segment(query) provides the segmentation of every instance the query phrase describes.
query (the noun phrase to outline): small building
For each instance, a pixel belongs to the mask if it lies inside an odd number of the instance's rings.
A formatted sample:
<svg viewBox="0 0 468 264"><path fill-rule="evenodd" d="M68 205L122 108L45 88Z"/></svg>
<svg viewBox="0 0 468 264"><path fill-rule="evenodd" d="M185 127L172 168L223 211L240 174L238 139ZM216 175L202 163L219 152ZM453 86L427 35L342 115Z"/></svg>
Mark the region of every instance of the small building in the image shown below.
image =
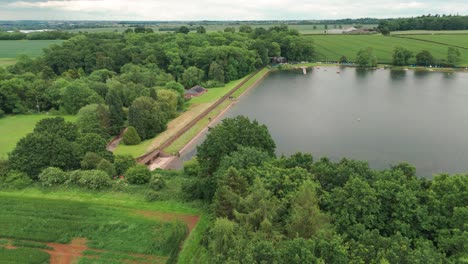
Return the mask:
<svg viewBox="0 0 468 264"><path fill-rule="evenodd" d="M198 85L186 90L185 91L185 98L190 98L197 97L207 92L208 90L203 87L199 85Z"/></svg>
<svg viewBox="0 0 468 264"><path fill-rule="evenodd" d="M287 63L287 59L284 57L270 57L270 62L273 64L280 64Z"/></svg>

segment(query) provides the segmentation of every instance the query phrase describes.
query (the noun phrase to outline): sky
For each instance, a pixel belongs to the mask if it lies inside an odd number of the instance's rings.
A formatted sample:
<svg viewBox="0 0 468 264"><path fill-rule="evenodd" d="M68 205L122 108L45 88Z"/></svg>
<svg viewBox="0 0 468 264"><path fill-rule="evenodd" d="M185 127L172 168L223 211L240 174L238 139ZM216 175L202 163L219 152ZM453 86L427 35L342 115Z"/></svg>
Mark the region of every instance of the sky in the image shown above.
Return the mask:
<svg viewBox="0 0 468 264"><path fill-rule="evenodd" d="M0 0L0 20L129 20L138 21L145 20L162 21L215 20L284 20L358 18L366 17L381 18L419 16L425 14L453 14L468 15L468 0L389 0L385 1L377 0L258 0Z"/></svg>

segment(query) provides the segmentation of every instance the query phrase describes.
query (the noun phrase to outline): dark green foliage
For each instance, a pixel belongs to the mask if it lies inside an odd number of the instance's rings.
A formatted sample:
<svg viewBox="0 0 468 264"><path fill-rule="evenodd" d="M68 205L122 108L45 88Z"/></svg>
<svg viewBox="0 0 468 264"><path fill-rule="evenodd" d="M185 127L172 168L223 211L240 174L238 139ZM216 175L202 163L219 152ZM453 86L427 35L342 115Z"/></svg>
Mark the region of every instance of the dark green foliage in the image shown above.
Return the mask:
<svg viewBox="0 0 468 264"><path fill-rule="evenodd" d="M80 163L82 169L85 170L89 170L96 169L98 165L103 159L101 156L93 152L87 152Z"/></svg>
<svg viewBox="0 0 468 264"><path fill-rule="evenodd" d="M347 57L343 55L343 57L342 55L339 61L339 62L343 64L344 63L348 63L348 58Z"/></svg>
<svg viewBox="0 0 468 264"><path fill-rule="evenodd" d="M201 26L200 26L198 27L197 27L196 31L198 34L202 34L206 33L206 31L205 27Z"/></svg>
<svg viewBox="0 0 468 264"><path fill-rule="evenodd" d="M126 145L137 145L141 143L141 139L136 130L133 126L129 126L123 136L123 143Z"/></svg>
<svg viewBox="0 0 468 264"><path fill-rule="evenodd" d="M116 135L119 133L123 126L124 122L126 118L124 113L122 100L115 90L110 90L106 97L106 102L109 108L109 117L110 131L109 131L112 135Z"/></svg>
<svg viewBox="0 0 468 264"><path fill-rule="evenodd" d="M447 62L452 65L454 65L458 63L460 59L461 54L459 50L459 49L453 47L449 47L447 53Z"/></svg>
<svg viewBox="0 0 468 264"><path fill-rule="evenodd" d="M177 31L177 33L187 34L191 31L190 30L189 28L185 26L181 26Z"/></svg>
<svg viewBox="0 0 468 264"><path fill-rule="evenodd" d="M114 164L116 171L116 172L118 176L122 176L128 169L136 164L136 162L134 158L132 156L128 155L116 155L115 157Z"/></svg>
<svg viewBox="0 0 468 264"><path fill-rule="evenodd" d="M430 52L426 50L423 50L416 55L416 61L417 65L424 66L429 66L434 64L435 63L435 59L434 58Z"/></svg>
<svg viewBox="0 0 468 264"><path fill-rule="evenodd" d="M85 188L93 190L99 190L107 188L111 186L111 180L108 174L107 173L100 170L91 170L87 171L82 171L79 179L78 182L79 185Z"/></svg>
<svg viewBox="0 0 468 264"><path fill-rule="evenodd" d="M97 165L96 169L105 172L109 177L113 177L116 176L116 170L113 164L107 160L106 159L102 159L98 165Z"/></svg>
<svg viewBox="0 0 468 264"><path fill-rule="evenodd" d="M371 47L367 47L360 50L358 52L356 56L355 63L356 64L360 67L364 68L375 67L377 66L377 59L375 55L373 54L373 50Z"/></svg>
<svg viewBox="0 0 468 264"><path fill-rule="evenodd" d="M393 54L393 60L392 64L395 65L400 66L407 65L409 64L409 60L413 55L413 53L409 50L405 48L401 47L395 47Z"/></svg>
<svg viewBox="0 0 468 264"><path fill-rule="evenodd" d="M153 174L155 175L152 175L149 181L149 185L153 190L158 191L162 189L166 186L166 183L162 175L158 174Z"/></svg>
<svg viewBox="0 0 468 264"><path fill-rule="evenodd" d="M51 167L49 167L42 171L40 175L39 174L39 179L42 185L48 187L49 187L62 184L66 182L67 178L66 176L67 176L65 172L59 168Z"/></svg>
<svg viewBox="0 0 468 264"><path fill-rule="evenodd" d="M5 176L1 177L0 178L0 186L1 188L10 189L20 189L25 188L32 184L32 180L31 179L28 175L23 172L15 170L13 170L8 172Z"/></svg>
<svg viewBox="0 0 468 264"><path fill-rule="evenodd" d="M77 115L77 121L76 123L81 133L95 133L100 135L104 137L108 137L110 130L110 114L108 108L102 105L92 104L84 107L80 109Z"/></svg>
<svg viewBox="0 0 468 264"><path fill-rule="evenodd" d="M205 75L204 71L194 66L187 68L184 72L181 79L181 83L187 88L191 88L196 85L200 85L205 76Z"/></svg>
<svg viewBox="0 0 468 264"><path fill-rule="evenodd" d="M392 19L382 20L379 23L378 28L383 34L386 30L391 31L416 30L464 30L468 29L468 20L467 16L451 15L442 15L444 16L436 15L424 15L419 17L403 18Z"/></svg>
<svg viewBox="0 0 468 264"><path fill-rule="evenodd" d="M127 170L125 174L125 178L129 183L134 184L144 184L148 183L151 177L151 173L146 166L141 164L137 164L137 165L132 167Z"/></svg>
<svg viewBox="0 0 468 264"><path fill-rule="evenodd" d="M166 114L158 109L155 104L154 100L148 97L139 97L134 101L129 109L129 125L135 127L141 139L144 140L154 137L158 133L162 131L166 128L167 118Z"/></svg>
<svg viewBox="0 0 468 264"><path fill-rule="evenodd" d="M246 117L240 116L235 118L228 118L223 120L222 123L211 129L206 139L197 149L197 158L202 168L203 172L210 174L214 173L218 168L223 157L238 150L240 146L248 146L253 148L257 148L265 152L270 156L274 156L274 151L276 146L266 126L260 124L256 121L251 121Z"/></svg>
<svg viewBox="0 0 468 264"><path fill-rule="evenodd" d="M193 159L184 163L184 171L185 175L192 177L197 177L200 172L200 165L197 159L195 158L193 158Z"/></svg>

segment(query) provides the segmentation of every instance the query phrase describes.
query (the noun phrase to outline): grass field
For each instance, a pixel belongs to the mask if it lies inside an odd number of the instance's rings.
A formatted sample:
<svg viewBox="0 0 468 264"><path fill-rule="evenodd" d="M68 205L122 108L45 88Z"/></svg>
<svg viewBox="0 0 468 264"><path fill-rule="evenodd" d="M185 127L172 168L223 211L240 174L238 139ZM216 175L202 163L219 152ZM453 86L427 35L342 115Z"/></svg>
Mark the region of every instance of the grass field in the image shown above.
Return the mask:
<svg viewBox="0 0 468 264"><path fill-rule="evenodd" d="M8 116L0 119L0 159L6 159L8 153L12 151L15 147L18 141L29 133L32 132L37 122L45 118L54 117L47 115L19 115L17 116ZM73 116L65 116L64 118L68 121L73 121L77 118Z"/></svg>
<svg viewBox="0 0 468 264"><path fill-rule="evenodd" d="M397 46L401 46L407 48L416 53L422 50L429 50L436 59L446 59L448 46L443 44L431 43L414 39L403 38L378 35L319 35L317 36L308 36L314 43L320 60L325 61L338 61L343 54L350 60L354 60L357 52L361 49L369 46L374 49L374 53L377 57L380 63L391 63L393 50ZM468 66L468 50L460 50L462 54L461 55L460 66ZM415 62L414 58L409 62ZM464 34L461 38L465 38Z"/></svg>
<svg viewBox="0 0 468 264"><path fill-rule="evenodd" d="M28 189L19 191L0 191L0 215L0 260L22 260L14 263L43 263L49 258L48 253L54 258L54 249L60 248L65 250L76 245L74 241L81 241L83 257L77 263L121 263L125 262L136 263L165 263L178 255L181 244L185 239L189 228L195 227L187 239L187 245L184 245L184 251L193 252L197 246L196 241L204 231L207 225L196 226L198 219L195 215L200 215L201 211L187 204L169 200L152 202L146 202L140 191L134 194L110 192L88 192L81 190L73 190L58 189L48 193L33 187ZM195 219L192 227L186 225L187 219ZM185 260L188 256L184 253L180 254ZM170 186L178 185L169 181ZM200 222L207 222L202 218Z"/></svg>
<svg viewBox="0 0 468 264"><path fill-rule="evenodd" d="M468 34L468 30L442 30L438 31L428 30L410 30L408 31L395 31L390 33L393 35L401 35L408 34L406 35L425 34L431 35L448 34Z"/></svg>
<svg viewBox="0 0 468 264"><path fill-rule="evenodd" d="M446 35L429 35L425 34L419 35L399 35L402 37L418 40L428 41L430 42L434 42L447 45L452 46L462 47L468 49L468 33L466 34L460 34L454 35L456 34Z"/></svg>
<svg viewBox="0 0 468 264"><path fill-rule="evenodd" d="M24 54L33 57L37 57L43 55L43 49L53 44L59 44L63 42L62 40L7 40L3 41L3 39L0 43L0 58L15 58L19 55Z"/></svg>

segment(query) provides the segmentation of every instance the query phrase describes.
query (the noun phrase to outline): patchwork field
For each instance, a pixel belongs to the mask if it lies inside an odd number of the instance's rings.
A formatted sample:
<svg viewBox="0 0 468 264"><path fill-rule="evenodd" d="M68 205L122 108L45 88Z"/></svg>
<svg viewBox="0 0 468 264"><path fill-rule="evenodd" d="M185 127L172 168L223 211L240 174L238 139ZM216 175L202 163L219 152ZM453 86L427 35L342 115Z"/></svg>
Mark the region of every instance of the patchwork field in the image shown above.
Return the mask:
<svg viewBox="0 0 468 264"><path fill-rule="evenodd" d="M437 59L446 59L448 46L444 44L430 43L430 42L413 39L395 37L391 37L379 35L318 35L316 36L308 36L314 43L320 60L327 61L338 61L343 54L350 60L354 60L357 52L361 49L369 46L374 49L374 53L377 57L380 63L391 63L393 50L397 46L402 46L416 53L422 50L428 50ZM468 66L468 50L461 50L461 55L460 66ZM445 40L457 39L457 43L463 42L463 40L467 38L463 35L453 35ZM415 62L414 58L409 62ZM446 37L444 36L434 36L437 37Z"/></svg>
<svg viewBox="0 0 468 264"><path fill-rule="evenodd" d="M27 134L32 132L37 122L45 118L54 117L49 115L19 115L17 116L8 116L0 119L0 159L6 159L9 152L11 152L15 147L17 142ZM65 120L70 121L76 120L76 117L72 116L64 116Z"/></svg>
<svg viewBox="0 0 468 264"><path fill-rule="evenodd" d="M0 212L2 216L0 222L0 259L9 263L82 263L175 263L180 250L184 241L199 221L199 217L188 206L174 202L137 203L135 198L125 194L121 194L126 200L116 197L109 199L112 194L99 194L73 193L65 193L49 195L41 194L34 190L26 191L0 192Z"/></svg>

